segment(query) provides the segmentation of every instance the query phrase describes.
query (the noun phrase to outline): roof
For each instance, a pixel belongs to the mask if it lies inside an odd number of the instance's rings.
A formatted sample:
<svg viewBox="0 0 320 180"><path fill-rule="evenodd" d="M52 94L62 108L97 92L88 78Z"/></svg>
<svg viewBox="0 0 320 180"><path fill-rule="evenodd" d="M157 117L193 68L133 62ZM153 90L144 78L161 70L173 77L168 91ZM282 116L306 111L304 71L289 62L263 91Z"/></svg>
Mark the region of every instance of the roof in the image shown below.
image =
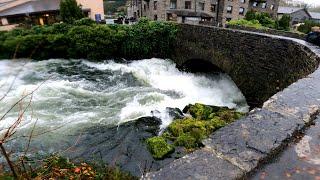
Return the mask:
<svg viewBox="0 0 320 180"><path fill-rule="evenodd" d="M313 12L309 12L309 14L310 14L312 19L316 19L320 20L320 13Z"/></svg>
<svg viewBox="0 0 320 180"><path fill-rule="evenodd" d="M300 10L303 10L303 8L289 7L287 7L279 6L278 10L278 14L290 14L296 12Z"/></svg>
<svg viewBox="0 0 320 180"><path fill-rule="evenodd" d="M60 0L32 0L7 9L0 11L0 17L3 16L8 16L22 14L28 14L32 13L50 11L59 10L59 8Z"/></svg>
<svg viewBox="0 0 320 180"><path fill-rule="evenodd" d="M192 10L167 10L167 12L176 14L176 15L180 16L193 17L198 17L211 18L214 17L210 14L203 12L194 12L194 10L190 11Z"/></svg>

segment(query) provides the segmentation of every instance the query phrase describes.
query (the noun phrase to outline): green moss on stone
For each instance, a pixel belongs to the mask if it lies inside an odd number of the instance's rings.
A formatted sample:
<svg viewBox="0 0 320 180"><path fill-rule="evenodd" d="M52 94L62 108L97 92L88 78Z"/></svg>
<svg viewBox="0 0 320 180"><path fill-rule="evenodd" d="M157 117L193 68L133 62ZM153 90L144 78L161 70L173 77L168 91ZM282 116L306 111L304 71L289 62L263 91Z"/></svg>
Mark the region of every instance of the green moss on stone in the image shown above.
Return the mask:
<svg viewBox="0 0 320 180"><path fill-rule="evenodd" d="M154 137L147 139L146 143L147 143L148 148L152 155L155 159L161 159L165 157L167 155L173 152L174 152L174 147L166 142L166 140L162 137Z"/></svg>
<svg viewBox="0 0 320 180"><path fill-rule="evenodd" d="M172 146L167 143L172 141L175 146L180 146L185 147L188 151L191 150L191 151L202 146L202 140L208 137L212 133L218 129L225 126L230 123L243 116L244 114L228 108L226 107L208 106L201 104L197 104L193 105L188 105L184 110L184 112L189 113L192 117L181 119L177 119L172 122L161 136L162 137L154 137L147 140L148 146L151 153L156 159L160 159L167 155L171 150Z"/></svg>
<svg viewBox="0 0 320 180"><path fill-rule="evenodd" d="M189 134L183 134L179 136L174 143L177 146L182 146L188 149L190 149L198 147L197 139L191 135Z"/></svg>

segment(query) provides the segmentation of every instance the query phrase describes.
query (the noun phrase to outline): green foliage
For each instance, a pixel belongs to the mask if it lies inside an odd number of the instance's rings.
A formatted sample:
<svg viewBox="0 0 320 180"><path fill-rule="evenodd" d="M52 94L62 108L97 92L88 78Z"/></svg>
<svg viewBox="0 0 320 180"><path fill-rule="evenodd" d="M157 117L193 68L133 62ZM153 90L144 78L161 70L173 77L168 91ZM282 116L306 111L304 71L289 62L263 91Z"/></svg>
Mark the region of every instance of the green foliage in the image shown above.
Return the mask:
<svg viewBox="0 0 320 180"><path fill-rule="evenodd" d="M320 24L309 20L306 20L302 25L298 27L298 31L299 31L306 34L310 32L311 32L311 28L317 26L318 26L319 28Z"/></svg>
<svg viewBox="0 0 320 180"><path fill-rule="evenodd" d="M256 12L252 10L251 10L247 12L245 16L245 19L249 21L254 20L256 20Z"/></svg>
<svg viewBox="0 0 320 180"><path fill-rule="evenodd" d="M232 20L228 22L228 25L235 25L239 26L250 27L258 29L263 29L264 27L260 24L258 20L251 20L241 19L239 20Z"/></svg>
<svg viewBox="0 0 320 180"><path fill-rule="evenodd" d="M94 21L90 18L83 18L79 20L76 20L74 23L75 26L83 26L81 25L91 26L95 24L97 22Z"/></svg>
<svg viewBox="0 0 320 180"><path fill-rule="evenodd" d="M59 23L48 26L36 26L30 29L17 29L0 34L0 52L1 50L0 58L5 59L9 59L14 57L19 58L31 58L39 60L54 58L84 58L94 60L103 60L113 58L124 58L133 59L155 57L167 57L171 55L176 36L177 28L175 25L167 22L154 22L143 19L138 23L132 26L120 25L101 25L94 23L88 19L82 19L78 21L75 21L73 25L65 23Z"/></svg>
<svg viewBox="0 0 320 180"><path fill-rule="evenodd" d="M276 27L275 26L275 20L272 19L268 13L256 13L256 20L258 20L261 25L265 27L272 28Z"/></svg>
<svg viewBox="0 0 320 180"><path fill-rule="evenodd" d="M167 155L173 152L174 151L174 147L166 142L166 140L162 137L154 137L147 139L146 143L147 143L148 148L152 155L155 159L161 159L165 157Z"/></svg>
<svg viewBox="0 0 320 180"><path fill-rule="evenodd" d="M277 20L276 23L275 28L279 30L283 30L287 31L290 30L290 25L291 17L288 15L283 15L280 20Z"/></svg>
<svg viewBox="0 0 320 180"><path fill-rule="evenodd" d="M261 13L257 12L250 10L252 11L247 12L245 18L246 21L247 19L247 23L246 24L244 20L244 25L250 27L260 28L259 29L261 28L260 24L261 25L264 27L271 28L275 28L275 22L268 13ZM258 23L255 21L256 19L258 22ZM257 24L259 23L260 25Z"/></svg>
<svg viewBox="0 0 320 180"><path fill-rule="evenodd" d="M78 5L76 0L61 0L60 5L60 15L63 22L68 23L73 23L75 21L80 19L84 17L81 7Z"/></svg>
<svg viewBox="0 0 320 180"><path fill-rule="evenodd" d="M228 108L226 107L207 106L205 105L196 103L195 105L188 105L185 109L192 117L181 119L177 119L172 122L165 131L160 137L153 137L148 139L147 142L151 139L155 138L161 140L161 143L164 144L168 142L172 142L176 146L181 146L185 148L189 151L198 148L202 146L202 140L209 136L213 132L218 129L242 117L244 114ZM150 151L152 154L154 152Z"/></svg>

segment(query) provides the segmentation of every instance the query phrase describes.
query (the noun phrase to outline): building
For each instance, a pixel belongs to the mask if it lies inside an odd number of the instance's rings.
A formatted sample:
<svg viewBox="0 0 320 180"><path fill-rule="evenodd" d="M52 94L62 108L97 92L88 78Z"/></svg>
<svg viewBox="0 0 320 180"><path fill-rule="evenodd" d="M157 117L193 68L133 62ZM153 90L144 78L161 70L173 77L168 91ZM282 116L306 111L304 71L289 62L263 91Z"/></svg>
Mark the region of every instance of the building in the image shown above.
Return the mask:
<svg viewBox="0 0 320 180"><path fill-rule="evenodd" d="M173 21L181 23L199 24L203 24L220 26L224 26L227 21L239 19L244 18L246 12L252 10L256 11L269 13L272 17L276 17L279 3L279 0L130 0L128 4L128 16L136 18L143 17L147 17L154 20L160 20Z"/></svg>
<svg viewBox="0 0 320 180"><path fill-rule="evenodd" d="M291 17L291 21L290 23L292 26L296 24L302 23L307 20L309 20L313 21L317 23L320 23L320 13L313 12L309 12L306 8L286 7L279 7L278 10L278 17L279 19L285 14L290 16Z"/></svg>
<svg viewBox="0 0 320 180"><path fill-rule="evenodd" d="M309 19L317 23L320 23L320 13L313 12L309 12L310 16L312 17Z"/></svg>
<svg viewBox="0 0 320 180"><path fill-rule="evenodd" d="M21 23L28 23L38 25L51 24L59 21L59 10L60 0L0 0L0 30L7 30L11 29L15 27ZM99 21L104 20L104 15L103 0L76 0L82 7L84 14L94 20Z"/></svg>
<svg viewBox="0 0 320 180"><path fill-rule="evenodd" d="M278 16L279 20L283 15L289 15L291 17L291 21L290 22L291 26L297 24L302 23L306 20L310 20L311 19L311 15L310 14L307 10L308 9L303 8L289 7L279 7L278 10Z"/></svg>

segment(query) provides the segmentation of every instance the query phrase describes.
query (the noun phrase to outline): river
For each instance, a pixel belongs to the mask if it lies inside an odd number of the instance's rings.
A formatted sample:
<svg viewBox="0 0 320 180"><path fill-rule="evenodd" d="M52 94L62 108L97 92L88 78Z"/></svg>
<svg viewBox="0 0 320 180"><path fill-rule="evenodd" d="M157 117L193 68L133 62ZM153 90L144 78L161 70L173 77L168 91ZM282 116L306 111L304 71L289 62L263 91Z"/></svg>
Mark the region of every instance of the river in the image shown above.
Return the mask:
<svg viewBox="0 0 320 180"><path fill-rule="evenodd" d="M165 107L176 107L182 109L188 104L197 103L235 108L241 111L249 111L244 97L232 80L225 74L195 74L179 71L171 60L153 58L130 62L117 62L113 61L95 62L84 60L69 60L55 59L37 62L24 60L0 60L0 99L10 89L9 93L0 103L0 117L4 114L19 98L35 90L32 98L31 105L26 112L15 136L17 137L29 135L33 126L35 125L31 151L38 153L51 153L67 149L77 142L77 135L85 129L92 127L111 127L146 116L158 116L162 121L161 128L165 128L172 120ZM18 106L11 111L0 123L0 128L3 134L5 128L10 126L16 120L20 110L26 107L30 99L30 95ZM25 143L19 138L10 142L10 147L18 154L24 149ZM83 143L81 148L85 149L89 144ZM103 147L103 142L98 144Z"/></svg>

